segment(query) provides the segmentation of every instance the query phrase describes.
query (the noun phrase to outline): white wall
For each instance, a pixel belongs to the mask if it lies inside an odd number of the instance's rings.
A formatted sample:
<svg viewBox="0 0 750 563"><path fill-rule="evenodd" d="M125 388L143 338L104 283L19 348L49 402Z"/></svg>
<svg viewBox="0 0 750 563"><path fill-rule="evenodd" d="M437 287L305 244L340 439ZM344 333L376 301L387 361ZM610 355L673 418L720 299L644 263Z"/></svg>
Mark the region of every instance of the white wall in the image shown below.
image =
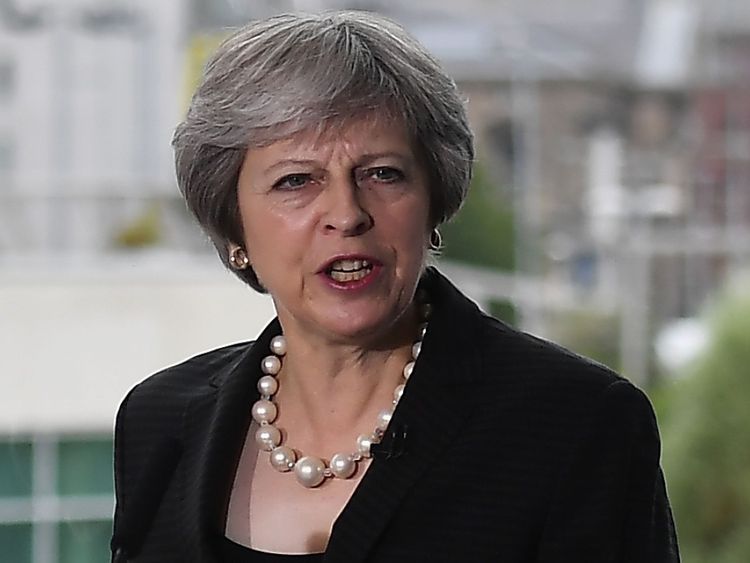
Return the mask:
<svg viewBox="0 0 750 563"><path fill-rule="evenodd" d="M10 140L14 153L10 172L0 183L0 205L13 209L13 228L0 226L0 245L25 251L100 250L107 235L101 211L91 204L92 198L132 197L163 192L174 193L173 166L170 138L182 111L185 60L184 45L186 0L132 0L128 2L106 3L83 0L36 2L36 6L48 6L40 23L25 29L5 28L0 21L0 52L14 64L14 88L0 110L0 136ZM91 27L91 13L99 16L118 7L132 11L132 16L119 26ZM19 4L25 11L35 8Z"/></svg>
<svg viewBox="0 0 750 563"><path fill-rule="evenodd" d="M254 338L274 315L270 299L247 288L217 264L199 264L172 259L169 268L139 263L137 259L109 259L103 264L78 265L69 269L14 267L6 265L0 269L0 433L110 431L118 404L128 389L151 373L196 354L222 345Z"/></svg>

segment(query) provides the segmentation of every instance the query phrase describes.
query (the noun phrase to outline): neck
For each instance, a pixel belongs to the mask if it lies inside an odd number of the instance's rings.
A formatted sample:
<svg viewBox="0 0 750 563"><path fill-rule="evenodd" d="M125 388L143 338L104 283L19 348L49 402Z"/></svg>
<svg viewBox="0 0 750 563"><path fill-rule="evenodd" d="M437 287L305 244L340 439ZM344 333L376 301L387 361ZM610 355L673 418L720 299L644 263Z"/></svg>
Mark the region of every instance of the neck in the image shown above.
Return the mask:
<svg viewBox="0 0 750 563"><path fill-rule="evenodd" d="M284 326L284 334L289 347L279 377L280 385L278 400L287 413L294 413L296 418L304 418L307 425L312 429L354 426L363 419L369 426L378 411L391 402L394 388L402 381L402 370L411 357L411 347L417 336L417 326L416 313L412 307L382 338L370 340L362 344L334 342L324 339L311 337L308 332Z"/></svg>

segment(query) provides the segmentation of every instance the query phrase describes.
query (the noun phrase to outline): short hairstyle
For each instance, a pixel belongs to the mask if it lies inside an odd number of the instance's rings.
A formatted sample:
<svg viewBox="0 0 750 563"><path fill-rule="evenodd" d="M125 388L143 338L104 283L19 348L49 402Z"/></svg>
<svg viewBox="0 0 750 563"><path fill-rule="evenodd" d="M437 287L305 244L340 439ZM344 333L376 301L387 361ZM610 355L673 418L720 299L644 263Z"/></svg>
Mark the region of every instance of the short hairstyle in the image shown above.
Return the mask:
<svg viewBox="0 0 750 563"><path fill-rule="evenodd" d="M344 10L313 15L285 14L246 24L224 41L207 63L199 86L194 94L184 121L178 125L173 138L177 183L188 207L210 238L227 268L230 243L242 246L244 240L238 206L237 186L239 173L248 148L265 146L300 132L332 126L368 114L386 114L402 121L423 161L429 179L431 227L449 220L463 204L471 178L474 155L473 140L463 103L454 82L427 51L399 25L374 13ZM257 291L264 291L251 267L234 272Z"/></svg>

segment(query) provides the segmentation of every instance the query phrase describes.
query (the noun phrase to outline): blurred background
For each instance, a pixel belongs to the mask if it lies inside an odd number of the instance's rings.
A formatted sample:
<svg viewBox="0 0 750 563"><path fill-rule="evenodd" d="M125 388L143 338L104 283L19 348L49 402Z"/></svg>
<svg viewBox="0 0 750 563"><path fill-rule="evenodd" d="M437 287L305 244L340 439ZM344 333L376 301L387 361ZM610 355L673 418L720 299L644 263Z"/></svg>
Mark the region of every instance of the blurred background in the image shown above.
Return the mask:
<svg viewBox="0 0 750 563"><path fill-rule="evenodd" d="M176 189L170 145L171 132L182 115L206 56L234 25L283 11L349 8L379 11L402 23L440 59L465 93L478 148L476 177L469 200L456 221L444 227L443 271L486 309L522 329L556 341L619 370L649 393L657 409L663 436L664 465L686 563L750 562L750 174L750 3L743 0L439 0L421 4L381 0L0 0L0 559L10 563L107 562L113 500L111 436L117 404L132 385L158 369L215 346L252 338L274 314L269 300L243 287L224 270L185 209Z"/></svg>

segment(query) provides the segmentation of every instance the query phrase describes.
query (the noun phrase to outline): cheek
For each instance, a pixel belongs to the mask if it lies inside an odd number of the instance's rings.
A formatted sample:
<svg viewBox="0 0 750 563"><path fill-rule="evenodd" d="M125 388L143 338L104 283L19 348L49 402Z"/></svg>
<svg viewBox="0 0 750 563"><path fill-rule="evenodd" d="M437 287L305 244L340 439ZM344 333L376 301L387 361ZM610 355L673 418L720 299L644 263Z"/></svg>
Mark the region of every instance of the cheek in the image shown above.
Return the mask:
<svg viewBox="0 0 750 563"><path fill-rule="evenodd" d="M299 211L292 211L278 207L266 205L257 205L253 206L241 206L241 213L245 239L249 252L253 246L258 249L275 253L282 252L287 249L293 250L293 243L296 238L302 238L309 239L309 232L311 220L310 214Z"/></svg>
<svg viewBox="0 0 750 563"><path fill-rule="evenodd" d="M412 205L410 209L406 212L404 221L405 225L405 231L408 231L407 237L414 244L420 243L426 248L428 245L430 232L431 232L429 217L429 211L424 202L420 201Z"/></svg>
<svg viewBox="0 0 750 563"><path fill-rule="evenodd" d="M408 236L412 246L426 249L429 245L429 232L423 224L415 223L415 224L411 226L410 231Z"/></svg>
<svg viewBox="0 0 750 563"><path fill-rule="evenodd" d="M401 256L407 263L417 265L425 261L428 253L429 243L429 236L427 216L420 207L410 209L408 213L401 214L398 221L385 228L385 232L390 232L391 239L398 247L398 251Z"/></svg>

